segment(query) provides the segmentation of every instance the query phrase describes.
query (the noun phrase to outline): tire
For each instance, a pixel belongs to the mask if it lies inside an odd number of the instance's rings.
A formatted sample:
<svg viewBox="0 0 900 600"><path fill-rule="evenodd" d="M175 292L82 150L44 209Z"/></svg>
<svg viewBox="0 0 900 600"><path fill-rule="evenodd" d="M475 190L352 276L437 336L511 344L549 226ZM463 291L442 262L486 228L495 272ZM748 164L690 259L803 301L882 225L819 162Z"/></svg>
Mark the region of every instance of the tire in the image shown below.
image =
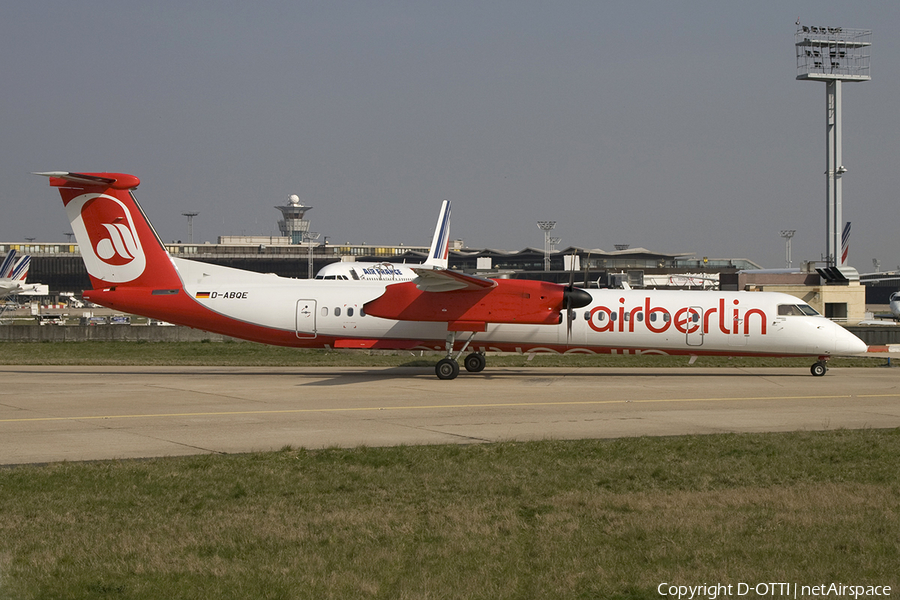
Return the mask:
<svg viewBox="0 0 900 600"><path fill-rule="evenodd" d="M448 358L444 358L437 363L435 367L435 374L439 379L446 380L454 379L458 376L460 369L459 364L454 360Z"/></svg>
<svg viewBox="0 0 900 600"><path fill-rule="evenodd" d="M815 363L810 367L810 371L813 376L818 377L824 376L828 369L825 363L820 361Z"/></svg>
<svg viewBox="0 0 900 600"><path fill-rule="evenodd" d="M484 355L479 353L472 353L467 355L464 361L464 366L467 371L475 373L483 371L486 365L486 359Z"/></svg>

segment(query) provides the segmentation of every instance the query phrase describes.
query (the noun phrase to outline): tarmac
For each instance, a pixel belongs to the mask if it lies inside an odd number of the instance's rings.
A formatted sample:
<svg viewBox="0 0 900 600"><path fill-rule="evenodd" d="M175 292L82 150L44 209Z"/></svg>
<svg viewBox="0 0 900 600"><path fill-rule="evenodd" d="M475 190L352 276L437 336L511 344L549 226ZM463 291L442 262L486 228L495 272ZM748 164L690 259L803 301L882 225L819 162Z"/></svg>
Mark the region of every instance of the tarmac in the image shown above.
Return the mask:
<svg viewBox="0 0 900 600"><path fill-rule="evenodd" d="M893 368L837 368L822 377L812 377L806 368L492 368L478 374L463 373L453 381L437 380L431 368L349 368L0 366L0 465L139 458L212 453L227 454L301 447L305 448L476 443L518 440L605 438L744 432L767 432L900 427L900 370Z"/></svg>

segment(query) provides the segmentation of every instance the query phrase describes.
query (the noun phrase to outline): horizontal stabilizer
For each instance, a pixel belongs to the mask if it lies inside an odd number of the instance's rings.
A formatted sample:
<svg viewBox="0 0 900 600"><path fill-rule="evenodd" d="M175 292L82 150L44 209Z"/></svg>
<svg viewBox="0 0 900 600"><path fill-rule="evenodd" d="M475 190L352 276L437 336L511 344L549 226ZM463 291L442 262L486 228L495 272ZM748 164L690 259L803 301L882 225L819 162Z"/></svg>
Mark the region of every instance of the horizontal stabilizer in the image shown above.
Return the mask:
<svg viewBox="0 0 900 600"><path fill-rule="evenodd" d="M68 183L80 186L99 187L110 187L116 189L134 189L139 185L140 181L137 177L131 175L115 173L84 173L62 172L35 172L34 174L50 178L51 185L58 187L64 186Z"/></svg>

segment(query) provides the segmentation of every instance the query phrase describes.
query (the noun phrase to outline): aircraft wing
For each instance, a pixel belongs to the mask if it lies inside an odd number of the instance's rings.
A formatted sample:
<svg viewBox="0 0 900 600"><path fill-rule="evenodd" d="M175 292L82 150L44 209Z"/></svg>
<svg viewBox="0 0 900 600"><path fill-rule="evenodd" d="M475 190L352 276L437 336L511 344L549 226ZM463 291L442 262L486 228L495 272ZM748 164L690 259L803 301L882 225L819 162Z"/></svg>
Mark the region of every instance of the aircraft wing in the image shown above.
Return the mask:
<svg viewBox="0 0 900 600"><path fill-rule="evenodd" d="M461 290L467 290L471 291L492 289L498 285L496 281L473 276L458 272L444 269L440 270L417 268L412 268L418 277L413 281L419 290L429 292L447 292Z"/></svg>
<svg viewBox="0 0 900 600"><path fill-rule="evenodd" d="M896 315L892 313L880 313L872 315L876 319L885 319L896 320L900 319L900 316Z"/></svg>

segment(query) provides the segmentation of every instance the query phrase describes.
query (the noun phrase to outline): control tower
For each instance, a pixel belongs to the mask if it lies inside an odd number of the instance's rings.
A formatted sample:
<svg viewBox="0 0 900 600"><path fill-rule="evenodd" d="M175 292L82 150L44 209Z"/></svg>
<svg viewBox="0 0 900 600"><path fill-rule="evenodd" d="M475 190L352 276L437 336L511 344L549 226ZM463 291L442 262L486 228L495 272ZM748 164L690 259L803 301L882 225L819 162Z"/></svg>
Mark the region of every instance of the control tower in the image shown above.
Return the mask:
<svg viewBox="0 0 900 600"><path fill-rule="evenodd" d="M278 221L279 228L283 237L289 237L291 244L301 244L303 241L303 234L309 231L309 221L304 219L305 212L312 208L311 206L304 206L297 195L291 195L289 198L289 204L284 206L276 206L282 213L283 219Z"/></svg>
<svg viewBox="0 0 900 600"><path fill-rule="evenodd" d="M841 137L841 82L870 81L870 52L872 31L837 27L800 26L798 21L795 39L797 73L796 80L821 81L826 84L826 148L827 210L826 225L827 231L826 260L829 267L843 267L845 258L842 252L842 197L841 178L847 171L842 162Z"/></svg>

